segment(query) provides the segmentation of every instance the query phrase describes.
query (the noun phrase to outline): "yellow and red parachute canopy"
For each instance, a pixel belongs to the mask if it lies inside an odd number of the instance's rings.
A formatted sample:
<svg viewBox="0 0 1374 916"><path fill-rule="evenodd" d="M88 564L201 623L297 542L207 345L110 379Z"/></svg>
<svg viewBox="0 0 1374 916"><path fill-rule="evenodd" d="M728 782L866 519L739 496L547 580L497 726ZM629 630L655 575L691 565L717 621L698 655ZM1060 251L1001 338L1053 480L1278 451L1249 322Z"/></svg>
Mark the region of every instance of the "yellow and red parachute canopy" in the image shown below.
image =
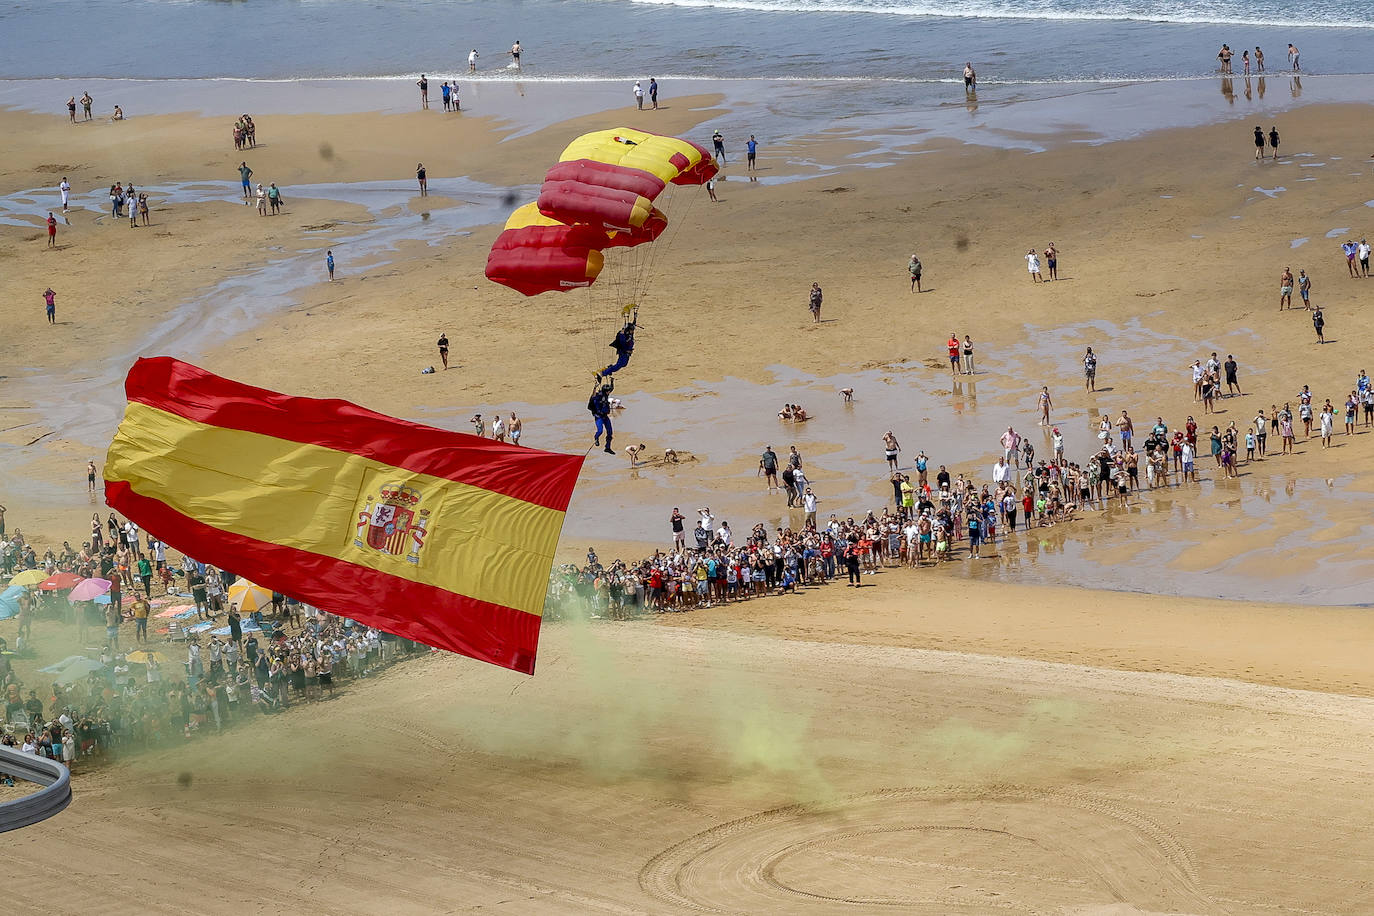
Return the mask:
<svg viewBox="0 0 1374 916"><path fill-rule="evenodd" d="M717 173L715 161L707 150L689 141L628 128L618 128L585 134L571 142L545 177L538 202L522 206L513 213L489 253L486 277L527 295L590 286L599 276L605 261L601 253L606 248L631 248L657 240L668 225L667 217L654 204L670 186L701 185ZM628 292L643 293L644 276L628 277ZM637 271L651 259L635 259Z"/></svg>

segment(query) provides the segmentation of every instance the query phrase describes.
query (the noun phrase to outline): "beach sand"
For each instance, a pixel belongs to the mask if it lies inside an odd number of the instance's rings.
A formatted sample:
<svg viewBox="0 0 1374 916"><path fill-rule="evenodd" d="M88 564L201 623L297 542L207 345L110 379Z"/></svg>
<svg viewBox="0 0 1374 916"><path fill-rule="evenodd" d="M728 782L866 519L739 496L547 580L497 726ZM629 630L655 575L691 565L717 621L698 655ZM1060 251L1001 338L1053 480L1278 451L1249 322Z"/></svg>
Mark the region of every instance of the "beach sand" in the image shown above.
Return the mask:
<svg viewBox="0 0 1374 916"><path fill-rule="evenodd" d="M909 912L1357 912L1367 907L1370 730L1369 617L1364 603L1373 440L1362 431L1327 451L1300 440L1297 457L1246 466L1242 477L1144 495L1138 505L1018 537L997 560L883 573L859 593L841 587L629 625L548 626L534 680L442 656L400 667L328 704L78 777L72 809L7 846L9 890L24 911L55 880L108 911L197 911L436 912L501 905L526 912L838 912L877 902ZM1326 104L1285 114L1285 161L1254 164L1245 125L1231 123L1030 154L926 139L883 169L853 168L807 182L811 162L856 162L864 143L818 135L761 156L758 184L731 163L718 196L687 207L642 314L645 329L618 393L628 400L616 442L690 451L698 461L632 472L624 456L591 455L560 553L639 556L665 541L670 507L723 506L741 538L755 520L796 525L753 474L760 447L800 444L830 512L854 516L890 497L877 437L895 427L905 447L984 478L1004 426L1035 430L1034 391L1049 384L1072 456L1086 453L1095 417L1128 409L1142 434L1156 416L1199 419L1187 366L1213 351L1237 354L1246 397L1220 401L1217 422L1245 422L1309 384L1320 399L1343 400L1374 337L1357 316L1370 291L1347 276L1337 243L1369 225L1366 106ZM54 545L88 530L84 461L99 455L118 416L120 376L171 310L258 266L281 265L261 313L222 314L208 301L161 341L209 370L288 392L347 398L385 412L459 428L474 411L521 409L527 444L579 451L590 437L582 403L617 322L615 305L582 295L525 299L481 279L495 214L520 202L570 134L627 120L622 110L519 135L503 122L435 113L278 116L261 122L262 149L235 153L224 120L169 115L73 127L54 117L0 112L0 126L12 140L0 196L53 186L64 173L82 190L132 178L141 186L221 182L207 200L154 209L152 228L133 231L79 210L47 253L37 223L0 226L6 289L0 310L17 361L0 412L1 480L9 524ZM1277 311L1278 273L1307 267L1333 343L1316 346L1307 312ZM286 193L287 213L264 221L232 199L240 158ZM387 206L294 194L296 183L387 182ZM718 100L704 95L652 122L656 129L701 135ZM951 330L978 342L980 375L951 380L942 357ZM1063 281L1032 286L1021 256L1054 240ZM441 330L453 339L454 370L421 376ZM1083 392L1078 356L1088 344L1101 354L1096 397ZM798 429L778 425L773 410L800 399L818 418ZM812 325L805 300L812 279L826 288L825 323ZM929 293L908 294L904 263L919 251ZM433 197L408 195L416 160L428 165ZM40 291L58 290L58 329L43 323ZM323 283L322 251L335 246L340 280ZM834 391L847 378L858 391L844 409ZM423 232L447 218L460 228L439 238ZM485 184L437 188L459 174Z"/></svg>

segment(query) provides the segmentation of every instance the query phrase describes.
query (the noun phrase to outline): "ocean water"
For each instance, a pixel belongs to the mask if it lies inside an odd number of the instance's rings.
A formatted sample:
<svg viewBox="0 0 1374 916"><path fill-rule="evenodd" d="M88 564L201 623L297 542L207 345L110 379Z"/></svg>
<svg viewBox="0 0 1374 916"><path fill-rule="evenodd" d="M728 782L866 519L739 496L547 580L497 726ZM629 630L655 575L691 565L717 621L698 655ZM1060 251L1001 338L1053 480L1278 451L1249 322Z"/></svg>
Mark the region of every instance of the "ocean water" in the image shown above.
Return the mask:
<svg viewBox="0 0 1374 916"><path fill-rule="evenodd" d="M1374 1L1262 0L915 0L244 0L13 0L0 8L0 79L95 77L143 79L397 77L425 72L442 78L466 74L466 52L475 47L481 54L480 80L512 78L505 52L518 37L525 47L524 80L626 80L656 75L663 83L678 78L816 79L923 83L958 82L964 61L973 61L983 85L1103 82L1197 78L1215 73L1222 41L1237 50L1263 46L1271 72L1287 69L1286 44L1293 41L1302 51L1305 71L1324 74L1374 71Z"/></svg>

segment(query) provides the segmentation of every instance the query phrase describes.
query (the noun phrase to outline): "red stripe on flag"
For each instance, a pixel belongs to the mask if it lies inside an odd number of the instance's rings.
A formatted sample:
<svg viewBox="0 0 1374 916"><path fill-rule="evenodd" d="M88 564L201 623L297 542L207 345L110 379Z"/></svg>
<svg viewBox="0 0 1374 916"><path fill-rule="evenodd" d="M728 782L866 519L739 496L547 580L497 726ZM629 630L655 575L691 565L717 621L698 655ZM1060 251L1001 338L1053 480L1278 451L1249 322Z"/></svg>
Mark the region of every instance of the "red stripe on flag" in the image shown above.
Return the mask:
<svg viewBox="0 0 1374 916"><path fill-rule="evenodd" d="M415 641L533 675L541 618L512 608L459 595L332 558L219 530L182 514L155 499L138 494L124 481L105 481L106 503L178 550L198 560L249 577L258 585L292 596L327 611ZM391 609L405 609L407 616L396 616Z"/></svg>
<svg viewBox="0 0 1374 916"><path fill-rule="evenodd" d="M262 434L291 442L316 445L369 458L388 465L467 484L564 512L571 498L584 457L553 453L499 442L396 419L339 399L319 399L291 396L229 380L170 357L139 358L125 380L128 399L207 425Z"/></svg>

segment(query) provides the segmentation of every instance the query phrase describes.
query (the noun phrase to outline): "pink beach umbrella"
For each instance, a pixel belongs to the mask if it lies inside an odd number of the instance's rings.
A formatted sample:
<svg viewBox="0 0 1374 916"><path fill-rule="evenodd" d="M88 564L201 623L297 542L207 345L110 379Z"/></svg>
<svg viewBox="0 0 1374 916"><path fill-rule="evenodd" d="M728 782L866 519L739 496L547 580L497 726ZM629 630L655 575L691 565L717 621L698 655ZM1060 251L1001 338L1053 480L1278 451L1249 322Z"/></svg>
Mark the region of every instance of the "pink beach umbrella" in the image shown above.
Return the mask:
<svg viewBox="0 0 1374 916"><path fill-rule="evenodd" d="M70 601L83 601L92 600L98 596L106 594L111 588L111 581L100 578L87 578L78 583L72 590L69 596Z"/></svg>

